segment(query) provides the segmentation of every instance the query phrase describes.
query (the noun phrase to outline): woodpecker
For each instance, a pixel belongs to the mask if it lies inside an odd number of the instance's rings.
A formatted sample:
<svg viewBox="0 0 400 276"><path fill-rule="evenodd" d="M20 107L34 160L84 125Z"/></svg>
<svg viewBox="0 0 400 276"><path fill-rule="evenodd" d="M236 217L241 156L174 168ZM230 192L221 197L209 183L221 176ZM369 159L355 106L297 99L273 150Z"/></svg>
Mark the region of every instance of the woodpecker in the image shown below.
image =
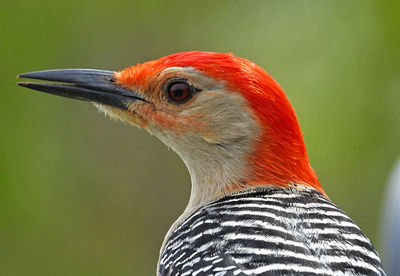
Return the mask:
<svg viewBox="0 0 400 276"><path fill-rule="evenodd" d="M48 82L19 82L20 86L70 98L93 102L98 109L112 117L145 129L169 146L182 158L190 173L192 187L188 205L182 214L169 230L161 247L157 272L159 276L176 275L385 275L379 256L370 241L350 218L330 200L322 188L310 164L296 114L287 97L276 81L260 67L251 61L225 53L191 51L174 54L118 71L83 69L50 70L19 74L19 78L43 80Z"/></svg>

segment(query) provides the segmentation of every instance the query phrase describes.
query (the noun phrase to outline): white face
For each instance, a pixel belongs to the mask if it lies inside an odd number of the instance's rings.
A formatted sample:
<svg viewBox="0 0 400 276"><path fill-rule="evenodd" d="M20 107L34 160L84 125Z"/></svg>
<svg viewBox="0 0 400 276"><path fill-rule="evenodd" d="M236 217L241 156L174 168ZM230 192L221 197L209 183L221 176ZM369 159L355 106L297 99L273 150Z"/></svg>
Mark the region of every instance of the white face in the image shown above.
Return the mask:
<svg viewBox="0 0 400 276"><path fill-rule="evenodd" d="M260 131L253 114L245 99L237 92L227 91L223 82L213 80L192 68L184 67L170 67L155 76L153 80L156 84L152 87L153 91L138 91L146 96L150 103L133 103L128 111L119 110L105 106L100 106L101 110L115 117L143 127L156 136L175 151L182 158L189 170L192 180L192 188L191 203L196 205L222 195L226 191L242 183L247 177L247 173L244 169L248 167L248 157L252 152L253 145L260 135ZM181 103L174 102L169 99L164 84L172 79L184 79L198 91L189 99Z"/></svg>

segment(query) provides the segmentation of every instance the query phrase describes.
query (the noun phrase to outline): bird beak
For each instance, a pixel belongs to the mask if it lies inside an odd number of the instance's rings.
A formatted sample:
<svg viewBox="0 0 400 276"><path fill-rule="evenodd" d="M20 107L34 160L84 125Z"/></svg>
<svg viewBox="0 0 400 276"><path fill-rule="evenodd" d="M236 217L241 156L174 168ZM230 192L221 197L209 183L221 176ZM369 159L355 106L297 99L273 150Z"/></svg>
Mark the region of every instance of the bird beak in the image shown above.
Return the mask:
<svg viewBox="0 0 400 276"><path fill-rule="evenodd" d="M75 99L103 104L116 107L123 109L127 109L130 102L135 101L146 101L143 97L136 92L123 87L118 84L114 75L114 72L110 71L89 69L65 69L61 70L46 70L20 74L16 78L23 78L50 81L50 83L26 82L18 82L18 85L24 87L52 94Z"/></svg>

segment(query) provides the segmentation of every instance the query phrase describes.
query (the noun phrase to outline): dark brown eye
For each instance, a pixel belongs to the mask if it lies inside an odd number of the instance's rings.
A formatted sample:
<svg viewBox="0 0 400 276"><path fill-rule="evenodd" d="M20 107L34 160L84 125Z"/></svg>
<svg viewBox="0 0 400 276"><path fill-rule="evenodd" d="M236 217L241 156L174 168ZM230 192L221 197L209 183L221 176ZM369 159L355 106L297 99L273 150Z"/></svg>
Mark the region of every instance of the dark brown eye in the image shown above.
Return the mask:
<svg viewBox="0 0 400 276"><path fill-rule="evenodd" d="M187 83L183 81L178 81L180 82L174 82L169 85L167 89L167 92L170 99L175 102L179 103L183 102L188 99L192 96L192 87Z"/></svg>

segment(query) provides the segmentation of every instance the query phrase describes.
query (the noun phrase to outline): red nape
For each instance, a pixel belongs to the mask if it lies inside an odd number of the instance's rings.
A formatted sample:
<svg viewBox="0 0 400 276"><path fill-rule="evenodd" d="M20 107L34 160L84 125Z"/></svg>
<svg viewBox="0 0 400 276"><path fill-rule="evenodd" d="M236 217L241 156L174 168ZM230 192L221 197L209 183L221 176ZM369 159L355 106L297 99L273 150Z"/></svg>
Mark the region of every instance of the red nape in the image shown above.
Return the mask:
<svg viewBox="0 0 400 276"><path fill-rule="evenodd" d="M228 53L221 53L193 51L179 53L164 57L158 60L149 62L129 68L117 73L120 79L127 85L131 83L146 88L151 82L151 77L168 67L176 66L183 67L192 67L218 80L224 81L227 89L241 93L249 103L250 108L262 130L261 136L249 158L250 170L248 174L250 178L250 183L254 185L272 185L286 187L292 184L300 184L312 187L326 195L320 184L314 171L310 165L303 138L296 114L288 99L277 82L259 66L249 60L238 58Z"/></svg>

